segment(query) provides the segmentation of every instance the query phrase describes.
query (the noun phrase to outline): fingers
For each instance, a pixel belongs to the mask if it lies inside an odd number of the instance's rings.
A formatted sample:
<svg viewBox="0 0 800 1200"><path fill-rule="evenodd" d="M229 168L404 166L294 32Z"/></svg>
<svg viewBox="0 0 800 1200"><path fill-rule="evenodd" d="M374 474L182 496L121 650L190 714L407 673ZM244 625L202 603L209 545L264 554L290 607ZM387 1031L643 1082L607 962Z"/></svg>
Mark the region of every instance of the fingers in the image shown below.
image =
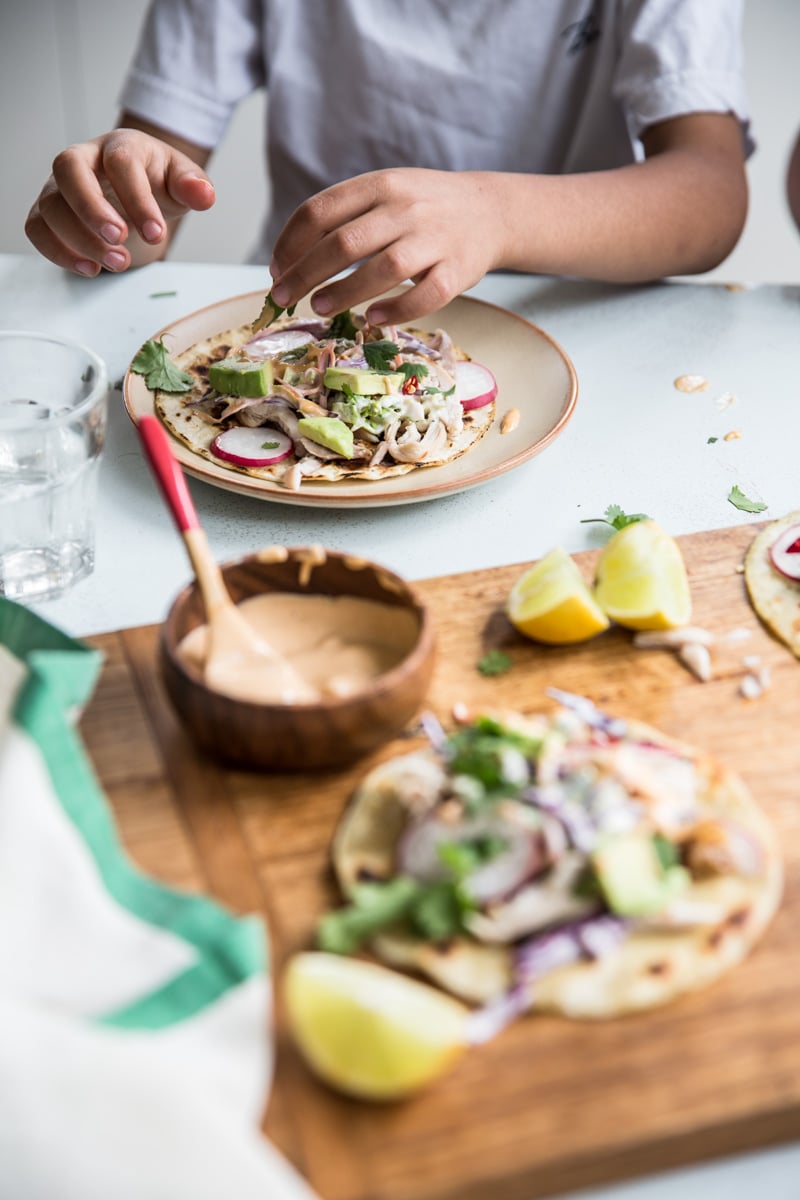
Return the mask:
<svg viewBox="0 0 800 1200"><path fill-rule="evenodd" d="M125 270L130 262L129 251L123 246L113 246L87 228L57 190L53 187L44 190L29 216L25 231L38 250L59 265L83 275L96 275L101 265L112 271Z"/></svg>
<svg viewBox="0 0 800 1200"><path fill-rule="evenodd" d="M274 279L304 258L328 233L341 230L379 204L386 189L386 181L382 178L390 172L374 172L333 186L312 197L301 205L290 218L275 243L271 271Z"/></svg>
<svg viewBox="0 0 800 1200"><path fill-rule="evenodd" d="M214 188L197 163L167 143L139 131L120 129L89 142L67 148L54 159L52 177L47 181L26 222L26 233L35 247L56 264L84 275L96 274L102 266L115 272L129 267L132 257L124 244L133 228L152 247L166 242L168 224L190 209L205 210L214 203Z"/></svg>

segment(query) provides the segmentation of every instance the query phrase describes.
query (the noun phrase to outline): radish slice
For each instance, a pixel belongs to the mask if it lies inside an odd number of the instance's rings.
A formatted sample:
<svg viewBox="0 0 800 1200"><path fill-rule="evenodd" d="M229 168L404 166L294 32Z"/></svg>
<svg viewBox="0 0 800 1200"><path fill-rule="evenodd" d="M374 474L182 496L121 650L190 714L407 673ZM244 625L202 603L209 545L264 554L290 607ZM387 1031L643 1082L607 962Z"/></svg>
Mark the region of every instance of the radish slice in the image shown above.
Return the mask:
<svg viewBox="0 0 800 1200"><path fill-rule="evenodd" d="M479 904L501 899L515 892L527 879L541 871L550 861L541 830L493 815L453 823L430 816L414 822L403 835L398 846L398 865L403 872L426 883L451 878L451 873L442 861L440 847L444 844L467 843L488 837L498 837L505 845L494 858L476 867L463 882L464 890Z"/></svg>
<svg viewBox="0 0 800 1200"><path fill-rule="evenodd" d="M233 426L215 437L210 446L211 453L223 460L238 466L249 467L263 467L278 463L292 454L294 449L292 441L286 434L272 426L249 427L245 426Z"/></svg>
<svg viewBox="0 0 800 1200"><path fill-rule="evenodd" d="M770 556L772 564L779 573L792 580L800 580L800 524L795 524L784 530L770 548Z"/></svg>
<svg viewBox="0 0 800 1200"><path fill-rule="evenodd" d="M475 409L485 406L493 401L497 393L497 384L494 376L489 369L473 361L458 361L455 367L456 389L456 396L460 400L464 411Z"/></svg>
<svg viewBox="0 0 800 1200"><path fill-rule="evenodd" d="M281 354L308 344L315 339L309 332L294 328L264 332L246 344L248 357L259 360L271 359Z"/></svg>

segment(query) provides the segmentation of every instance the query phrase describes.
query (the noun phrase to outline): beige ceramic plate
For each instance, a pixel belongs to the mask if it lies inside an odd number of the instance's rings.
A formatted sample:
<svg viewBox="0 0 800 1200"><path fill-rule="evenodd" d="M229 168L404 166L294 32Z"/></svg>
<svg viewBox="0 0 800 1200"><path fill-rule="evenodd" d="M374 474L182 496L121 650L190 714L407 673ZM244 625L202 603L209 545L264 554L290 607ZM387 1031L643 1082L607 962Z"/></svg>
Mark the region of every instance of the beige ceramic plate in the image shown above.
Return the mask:
<svg viewBox="0 0 800 1200"><path fill-rule="evenodd" d="M300 490L292 492L274 482L261 480L205 459L173 439L173 453L188 473L208 483L257 498L304 506L341 507L374 507L421 501L466 490L516 467L542 451L565 428L577 401L577 379L573 364L557 344L539 328L503 308L461 296L434 315L412 323L427 329L444 328L473 359L491 368L498 382L497 415L492 427L472 451L443 466L418 469L406 475L374 481L304 482ZM154 336L163 338L172 355L211 335L253 321L262 307L263 291L230 298L173 322ZM153 398L142 377L128 370L124 383L124 399L129 414L135 423L141 415L153 413ZM500 434L501 418L513 407L521 414L515 430ZM307 304L299 304L298 315L313 315Z"/></svg>

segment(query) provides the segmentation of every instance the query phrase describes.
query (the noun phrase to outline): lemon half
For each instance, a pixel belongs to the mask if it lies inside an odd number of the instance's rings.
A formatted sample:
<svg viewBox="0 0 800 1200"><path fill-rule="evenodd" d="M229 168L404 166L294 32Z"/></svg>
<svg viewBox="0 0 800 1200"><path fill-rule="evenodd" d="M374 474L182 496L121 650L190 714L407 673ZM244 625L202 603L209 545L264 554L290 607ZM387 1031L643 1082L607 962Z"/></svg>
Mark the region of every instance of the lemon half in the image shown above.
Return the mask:
<svg viewBox="0 0 800 1200"><path fill-rule="evenodd" d="M289 963L284 982L290 1028L309 1065L329 1084L352 1095L370 1099L391 1100L405 1096L440 1076L466 1047L468 1008L439 991L379 965L319 951L297 954Z"/></svg>
<svg viewBox="0 0 800 1200"><path fill-rule="evenodd" d="M612 537L601 552L596 571L595 599L608 616L620 625L637 630L663 630L687 625L691 617L691 596L685 565L678 545L672 537L653 521L647 519L625 526Z"/></svg>
<svg viewBox="0 0 800 1200"><path fill-rule="evenodd" d="M577 565L563 549L556 547L524 573L513 586L506 605L507 616L514 626L525 635L539 641L554 644L568 644L586 640L608 628L609 620L595 600Z"/></svg>

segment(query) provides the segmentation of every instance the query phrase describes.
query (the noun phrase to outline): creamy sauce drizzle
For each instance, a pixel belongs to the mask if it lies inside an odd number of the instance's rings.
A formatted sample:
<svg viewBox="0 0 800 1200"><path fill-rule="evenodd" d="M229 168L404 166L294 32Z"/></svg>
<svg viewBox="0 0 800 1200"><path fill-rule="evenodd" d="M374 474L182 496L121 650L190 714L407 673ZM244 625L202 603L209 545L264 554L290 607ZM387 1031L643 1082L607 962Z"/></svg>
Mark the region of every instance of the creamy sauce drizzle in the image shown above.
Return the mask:
<svg viewBox="0 0 800 1200"><path fill-rule="evenodd" d="M520 411L516 408L511 408L506 412L501 421L500 430L501 435L505 435L514 431L518 426L520 419Z"/></svg>
<svg viewBox="0 0 800 1200"><path fill-rule="evenodd" d="M371 681L400 663L413 647L419 634L419 620L411 610L357 597L275 592L249 597L236 606L251 628L271 646L279 657L290 664L313 691L310 701L348 697L369 685ZM258 703L284 703L293 701L283 693L278 675L267 667L232 659L215 677L215 690L235 698ZM208 642L208 627L204 624L195 628L180 642L176 653L185 666L204 672ZM311 553L302 565L309 571L320 559Z"/></svg>

